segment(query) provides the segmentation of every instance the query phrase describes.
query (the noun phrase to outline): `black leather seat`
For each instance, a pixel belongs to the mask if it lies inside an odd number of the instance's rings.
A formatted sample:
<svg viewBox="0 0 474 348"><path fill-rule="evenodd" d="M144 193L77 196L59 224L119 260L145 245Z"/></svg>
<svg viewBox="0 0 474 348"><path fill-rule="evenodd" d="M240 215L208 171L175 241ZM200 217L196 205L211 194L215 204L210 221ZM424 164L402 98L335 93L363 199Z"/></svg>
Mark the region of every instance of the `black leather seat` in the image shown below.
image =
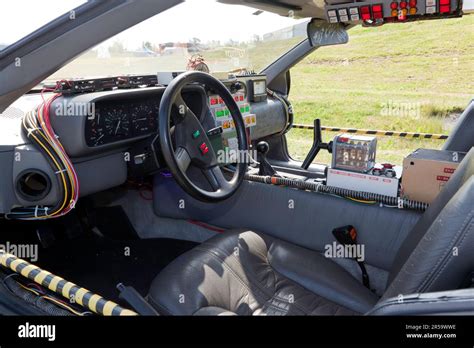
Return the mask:
<svg viewBox="0 0 474 348"><path fill-rule="evenodd" d="M177 258L156 277L151 287L148 298L151 304L162 314L179 315L349 315L368 313L379 301L412 293L448 290L462 287L474 270L474 149L471 149L447 185L417 223L401 247L391 271L387 288L381 299L369 290L358 280L337 264L316 251L307 249L264 234L251 231L229 231L211 239Z"/></svg>

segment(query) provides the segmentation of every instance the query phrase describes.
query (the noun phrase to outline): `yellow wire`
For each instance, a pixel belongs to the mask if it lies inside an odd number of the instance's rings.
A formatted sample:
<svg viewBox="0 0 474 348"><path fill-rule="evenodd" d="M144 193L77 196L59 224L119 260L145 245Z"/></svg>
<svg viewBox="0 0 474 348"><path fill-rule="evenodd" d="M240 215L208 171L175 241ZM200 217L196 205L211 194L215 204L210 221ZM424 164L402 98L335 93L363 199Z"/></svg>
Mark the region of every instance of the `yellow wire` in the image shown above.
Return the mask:
<svg viewBox="0 0 474 348"><path fill-rule="evenodd" d="M42 216L36 217L39 218L45 218L56 215L57 214L62 211L65 206L67 202L67 192L68 192L66 184L65 177L62 171L61 172L61 168L51 153L42 143L33 133L30 133L30 134L44 150L45 150L56 166L61 176L62 181L64 186L64 192L65 190L64 196L63 203L61 207L53 213ZM23 123L26 129L28 129L28 128L24 122L25 122L25 118L24 117ZM41 135L41 132L38 128L38 130Z"/></svg>
<svg viewBox="0 0 474 348"><path fill-rule="evenodd" d="M53 149L55 149L55 153L61 158L63 163L67 168L67 172L71 186L72 197L74 197L76 192L74 182L74 177L73 173L74 169L72 167L69 163L69 160L65 157L64 152L60 151L57 150L57 146L61 148L59 149L65 151L61 143L56 143L52 141L41 132L40 131L40 135L50 144ZM38 113L38 118L43 127L43 128L47 128L43 118L43 108L39 107L41 108L37 109ZM72 203L73 199L71 199Z"/></svg>
<svg viewBox="0 0 474 348"><path fill-rule="evenodd" d="M75 310L71 307L66 304L51 297L47 296L42 296L42 298L46 299L62 307L67 309L73 313L79 316L83 316L83 313L80 312Z"/></svg>
<svg viewBox="0 0 474 348"><path fill-rule="evenodd" d="M348 196L344 197L347 198L347 199L361 203L368 204L373 204L377 202L375 201L373 201L361 200L350 197L346 197Z"/></svg>
<svg viewBox="0 0 474 348"><path fill-rule="evenodd" d="M16 283L18 284L23 288L26 290L27 290L37 295L38 296L40 296L40 293L35 290L32 289L25 286L19 282Z"/></svg>

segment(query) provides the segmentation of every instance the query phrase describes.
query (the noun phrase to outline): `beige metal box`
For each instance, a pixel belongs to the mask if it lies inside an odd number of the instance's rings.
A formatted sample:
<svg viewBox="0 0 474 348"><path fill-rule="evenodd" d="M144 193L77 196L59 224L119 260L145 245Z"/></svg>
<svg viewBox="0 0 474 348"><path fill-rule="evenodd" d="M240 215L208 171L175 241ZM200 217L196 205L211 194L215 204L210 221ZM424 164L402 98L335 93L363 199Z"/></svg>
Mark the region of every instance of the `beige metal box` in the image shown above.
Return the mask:
<svg viewBox="0 0 474 348"><path fill-rule="evenodd" d="M426 203L431 203L443 188L458 166L466 153L461 152L427 149L418 149L406 157L403 162L402 191L402 196L405 198Z"/></svg>

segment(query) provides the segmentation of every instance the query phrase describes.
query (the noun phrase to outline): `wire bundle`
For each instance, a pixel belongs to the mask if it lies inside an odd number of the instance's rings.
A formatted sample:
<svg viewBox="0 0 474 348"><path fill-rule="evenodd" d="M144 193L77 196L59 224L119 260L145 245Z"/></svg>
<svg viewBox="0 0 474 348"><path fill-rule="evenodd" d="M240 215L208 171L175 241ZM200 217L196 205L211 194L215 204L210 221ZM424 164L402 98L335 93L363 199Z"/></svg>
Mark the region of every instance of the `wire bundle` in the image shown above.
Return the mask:
<svg viewBox="0 0 474 348"><path fill-rule="evenodd" d="M342 188L324 185L322 183L310 182L286 178L246 174L245 179L251 181L269 184L286 186L302 190L307 190L319 193L333 195L360 203L369 204L375 204L379 203L387 207L396 207L400 209L407 209L424 211L428 208L428 204L402 198L367 192L351 190Z"/></svg>
<svg viewBox="0 0 474 348"><path fill-rule="evenodd" d="M54 100L62 94L55 94L50 98L44 101L37 107L25 115L22 121L22 129L24 133L37 149L41 152L48 162L56 176L61 198L54 206L38 206L26 207L14 209L11 213L5 216L10 219L33 220L37 220L60 217L66 214L74 208L79 196L79 182L72 163L54 131L50 121L50 107ZM51 89L43 91L54 91Z"/></svg>

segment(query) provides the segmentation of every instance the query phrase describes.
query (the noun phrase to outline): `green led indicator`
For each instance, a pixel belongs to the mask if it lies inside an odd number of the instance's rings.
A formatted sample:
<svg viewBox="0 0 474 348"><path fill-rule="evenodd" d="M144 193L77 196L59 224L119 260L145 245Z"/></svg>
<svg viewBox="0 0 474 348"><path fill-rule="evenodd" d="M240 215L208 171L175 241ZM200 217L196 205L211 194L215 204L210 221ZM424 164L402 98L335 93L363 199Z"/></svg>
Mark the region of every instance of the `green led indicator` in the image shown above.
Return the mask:
<svg viewBox="0 0 474 348"><path fill-rule="evenodd" d="M247 105L245 109L246 112L249 112L250 110L250 106Z"/></svg>
<svg viewBox="0 0 474 348"><path fill-rule="evenodd" d="M194 139L198 138L200 135L200 131L198 130L196 130L192 135Z"/></svg>
<svg viewBox="0 0 474 348"><path fill-rule="evenodd" d="M226 117L227 116L229 115L229 111L227 108L224 112Z"/></svg>
<svg viewBox="0 0 474 348"><path fill-rule="evenodd" d="M219 117L223 117L224 115L224 111L222 110L220 110L216 112L216 116Z"/></svg>

